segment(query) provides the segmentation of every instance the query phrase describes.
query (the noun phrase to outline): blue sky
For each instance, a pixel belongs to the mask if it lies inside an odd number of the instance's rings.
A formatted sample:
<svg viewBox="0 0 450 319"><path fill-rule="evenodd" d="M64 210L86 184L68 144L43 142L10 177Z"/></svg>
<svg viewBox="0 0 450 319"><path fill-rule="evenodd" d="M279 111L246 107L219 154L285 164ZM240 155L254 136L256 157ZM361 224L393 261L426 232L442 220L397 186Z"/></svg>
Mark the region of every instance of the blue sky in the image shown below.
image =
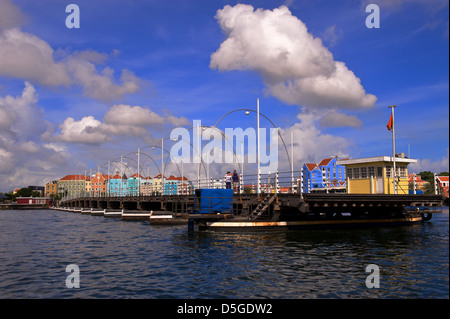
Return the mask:
<svg viewBox="0 0 450 319"><path fill-rule="evenodd" d="M392 154L392 134L385 128L391 114L387 106L396 104L396 150L419 160L410 170L448 171L449 161L449 34L448 1L401 0L363 1L249 1L245 2L200 0L190 1L50 1L0 0L0 188L1 192L28 185L40 185L68 174L79 174L168 137L172 129L179 126L192 127L192 120L201 119L203 125L213 125L224 114L238 108L256 108L256 98L260 99L261 112L280 127L289 145L291 130L294 136L296 168L307 162L318 162L329 155L350 156L354 158ZM221 121L222 127L255 127L255 117L234 113ZM367 29L365 8L368 3L378 4L380 11L380 28ZM80 9L80 29L66 28L66 5L76 3ZM285 163L285 154L280 151L280 162ZM262 127L272 127L268 122L262 121Z"/></svg>

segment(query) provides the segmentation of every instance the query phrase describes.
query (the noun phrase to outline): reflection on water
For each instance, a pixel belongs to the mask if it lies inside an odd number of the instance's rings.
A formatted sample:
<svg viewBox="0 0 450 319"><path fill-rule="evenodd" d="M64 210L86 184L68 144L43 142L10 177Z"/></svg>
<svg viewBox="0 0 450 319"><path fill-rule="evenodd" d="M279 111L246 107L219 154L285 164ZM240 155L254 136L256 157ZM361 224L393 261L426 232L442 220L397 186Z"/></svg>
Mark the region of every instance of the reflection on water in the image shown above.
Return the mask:
<svg viewBox="0 0 450 319"><path fill-rule="evenodd" d="M0 211L0 298L449 298L448 209L427 223L404 227L340 230L274 231L242 233L236 232L188 232L186 226L151 226L144 222L128 222L101 217L46 210L31 211ZM80 289L65 288L67 264L77 264L80 269ZM380 267L380 288L368 289L364 283L369 274L364 270L371 263Z"/></svg>

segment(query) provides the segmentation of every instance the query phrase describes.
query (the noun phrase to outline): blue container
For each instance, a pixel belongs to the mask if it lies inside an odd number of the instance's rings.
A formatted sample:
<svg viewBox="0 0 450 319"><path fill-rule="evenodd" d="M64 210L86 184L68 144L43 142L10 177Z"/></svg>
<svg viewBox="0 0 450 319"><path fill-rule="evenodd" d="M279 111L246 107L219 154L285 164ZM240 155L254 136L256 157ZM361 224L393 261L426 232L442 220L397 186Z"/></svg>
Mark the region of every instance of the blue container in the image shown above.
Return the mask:
<svg viewBox="0 0 450 319"><path fill-rule="evenodd" d="M195 202L194 209L196 213L203 214L213 214L222 213L233 214L233 189L196 189L195 192Z"/></svg>

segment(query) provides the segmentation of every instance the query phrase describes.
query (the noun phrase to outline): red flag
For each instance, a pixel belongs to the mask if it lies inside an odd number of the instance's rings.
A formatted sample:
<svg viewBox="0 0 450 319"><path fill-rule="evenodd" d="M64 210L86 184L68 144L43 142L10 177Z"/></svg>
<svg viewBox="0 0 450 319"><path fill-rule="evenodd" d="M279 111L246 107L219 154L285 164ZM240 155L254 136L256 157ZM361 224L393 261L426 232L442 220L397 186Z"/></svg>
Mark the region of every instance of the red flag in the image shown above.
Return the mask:
<svg viewBox="0 0 450 319"><path fill-rule="evenodd" d="M390 119L387 125L387 129L391 131L393 126L393 119L392 112L390 118Z"/></svg>

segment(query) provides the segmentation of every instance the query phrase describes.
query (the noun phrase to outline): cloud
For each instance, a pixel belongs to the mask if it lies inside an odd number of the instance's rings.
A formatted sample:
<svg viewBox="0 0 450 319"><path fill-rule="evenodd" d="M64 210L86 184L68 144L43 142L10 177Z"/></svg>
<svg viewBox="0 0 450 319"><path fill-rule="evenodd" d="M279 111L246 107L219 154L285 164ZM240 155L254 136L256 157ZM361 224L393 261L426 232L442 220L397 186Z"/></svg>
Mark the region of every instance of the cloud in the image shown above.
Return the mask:
<svg viewBox="0 0 450 319"><path fill-rule="evenodd" d="M61 132L56 138L58 141L74 143L99 144L110 140L110 138L105 134L99 131L98 127L99 128L102 123L94 118L93 116L85 116L80 121L76 121L72 117L68 117L60 126Z"/></svg>
<svg viewBox="0 0 450 319"><path fill-rule="evenodd" d="M21 25L26 19L20 9L14 5L11 1L7 0L0 0L0 32L5 29L13 28Z"/></svg>
<svg viewBox="0 0 450 319"><path fill-rule="evenodd" d="M0 164L1 162L0 169L0 174L5 173L6 173L14 167L14 159L13 154L5 149L0 147Z"/></svg>
<svg viewBox="0 0 450 319"><path fill-rule="evenodd" d="M114 124L130 125L145 126L155 124L161 124L164 122L164 118L147 108L144 108L140 106L134 106L119 104L120 105L115 105L108 110L104 117L104 121L107 123Z"/></svg>
<svg viewBox="0 0 450 319"><path fill-rule="evenodd" d="M51 124L45 120L42 111L37 107L38 95L33 85L26 81L20 96L0 96L0 192L9 191L16 187L24 187L30 185L44 185L48 180L58 178L67 171L67 166L75 169L80 167L77 161L73 160L64 147L57 148L57 144L42 144L41 136L51 129Z"/></svg>
<svg viewBox="0 0 450 319"><path fill-rule="evenodd" d="M281 131L284 140L290 157L291 132L293 133L294 151L294 169L298 170L305 162L317 162L324 158L331 156L338 156L342 157L348 155L353 144L348 139L341 137L321 132L316 123L321 117L320 113L312 111L303 111L297 115L299 122ZM280 165L289 168L286 153L283 146L279 152L280 159L279 161ZM281 148L283 143L279 143Z"/></svg>
<svg viewBox="0 0 450 319"><path fill-rule="evenodd" d="M335 111L330 111L332 112L328 112L319 120L319 124L323 127L349 127L360 128L362 125L362 121L360 120L355 116L351 116Z"/></svg>
<svg viewBox="0 0 450 319"><path fill-rule="evenodd" d="M429 171L437 173L444 172L448 172L449 170L449 148L447 147L446 151L446 155L444 156L440 159L434 161L430 159L418 159L418 161L409 165L408 170L409 172L413 172L418 173L424 171Z"/></svg>
<svg viewBox="0 0 450 319"><path fill-rule="evenodd" d="M162 124L168 123L174 126L188 125L189 121L184 117L176 117L172 115L168 115L167 117L160 116L160 115L152 111L151 109L139 106L134 106L119 104L120 105L115 105L108 110L104 117L104 122L110 124L129 125L142 126L146 126Z"/></svg>
<svg viewBox="0 0 450 319"><path fill-rule="evenodd" d="M325 42L329 44L328 45L332 47L336 45L337 42L342 35L342 31L336 29L336 25L333 25L331 26L325 30L322 37Z"/></svg>
<svg viewBox="0 0 450 319"><path fill-rule="evenodd" d="M14 97L9 95L4 97L0 97L0 114L2 119L0 121L0 133L5 138L13 139L17 141L25 141L32 138L44 132L48 123L45 121L39 122L35 120L42 117L42 113L36 106L38 96L34 87L29 82L25 82L25 86L22 92L21 96Z"/></svg>
<svg viewBox="0 0 450 319"><path fill-rule="evenodd" d="M57 86L70 87L77 85L81 87L85 96L107 102L118 100L125 95L137 92L142 87L142 81L130 71L126 69L121 70L120 76L117 80L114 75L114 70L109 67L104 67L101 71L97 70L97 65L105 62L107 55L91 50L79 51L68 54L56 61L55 52L49 43L34 35L20 30L20 22L23 18L20 9L7 0L0 0L0 76L5 76L27 80L34 83L53 87Z"/></svg>
<svg viewBox="0 0 450 319"><path fill-rule="evenodd" d="M217 12L216 18L227 38L220 46L218 50L211 55L210 68L226 71L233 70L249 70L258 72L262 77L269 93L286 103L312 107L336 107L352 109L372 107L376 101L376 96L366 93L360 82L353 72L349 70L343 62L335 61L330 51L323 45L321 40L313 36L309 33L305 24L291 13L285 5L273 10L254 9L249 5L239 4L233 7L228 5Z"/></svg>
<svg viewBox="0 0 450 319"><path fill-rule="evenodd" d="M64 122L60 125L60 133L55 137L56 141L73 143L94 144L98 144L113 141L115 137L125 137L129 136L142 137L149 135L151 130L164 125L179 126L188 124L188 120L184 117L177 117L170 115L164 117L154 112L148 108L140 106L132 106L123 104L119 104L111 107L105 114L102 122L96 119L92 116L86 116L78 121L71 117L66 118Z"/></svg>
<svg viewBox="0 0 450 319"><path fill-rule="evenodd" d="M121 84L114 83L114 70L108 67L103 68L102 74L99 74L94 64L88 60L85 59L83 55L80 55L75 57L69 57L66 62L67 68L74 82L81 86L85 95L103 101L112 101L120 99L123 95L134 93L139 90L141 81L130 71L125 69L122 72L120 78Z"/></svg>
<svg viewBox="0 0 450 319"><path fill-rule="evenodd" d="M53 86L60 85L67 86L72 84L72 80L67 71L66 66L62 63L55 62L53 58L53 50L46 42L39 38L30 34L22 32L18 29L9 29L0 34L0 75L25 79L45 85Z"/></svg>

